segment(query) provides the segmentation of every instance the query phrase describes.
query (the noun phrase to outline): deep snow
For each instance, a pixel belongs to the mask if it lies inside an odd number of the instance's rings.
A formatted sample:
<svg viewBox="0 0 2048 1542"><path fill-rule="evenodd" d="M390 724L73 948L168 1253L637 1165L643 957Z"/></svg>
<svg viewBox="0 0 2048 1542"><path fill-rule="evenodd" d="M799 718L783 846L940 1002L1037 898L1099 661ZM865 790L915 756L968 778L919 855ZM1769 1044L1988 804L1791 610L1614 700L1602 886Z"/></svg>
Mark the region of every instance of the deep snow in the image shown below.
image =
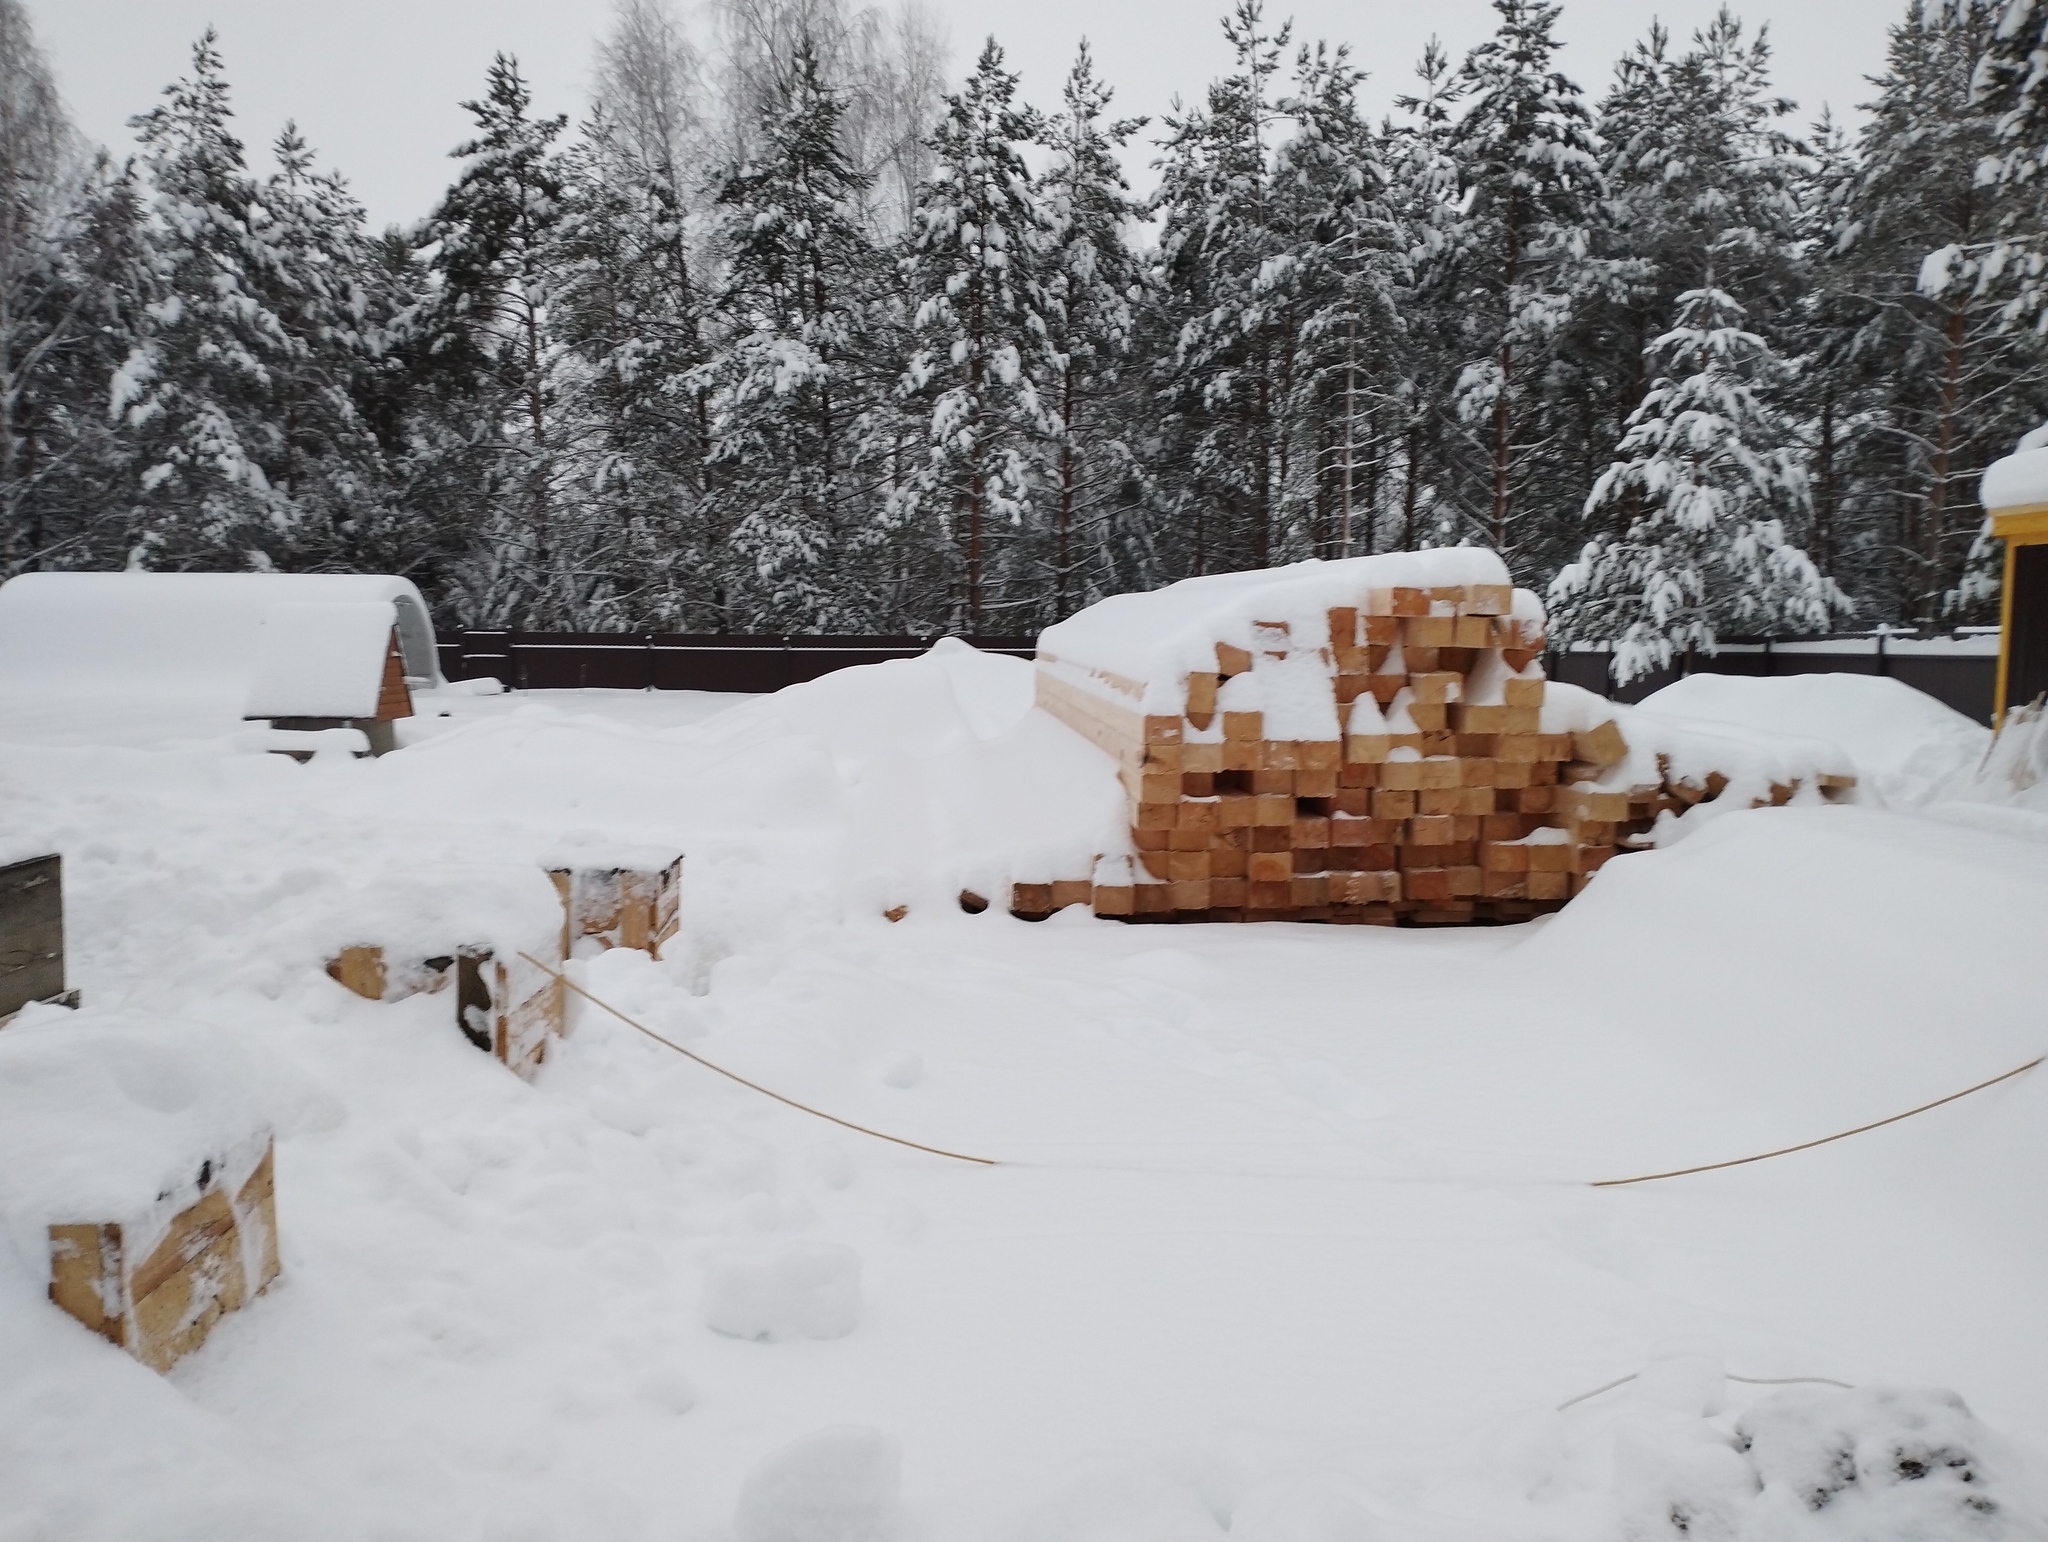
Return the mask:
<svg viewBox="0 0 2048 1542"><path fill-rule="evenodd" d="M152 1375L48 1307L38 1256L0 1255L0 1538L883 1539L1123 1542L2048 1536L2039 1451L2048 1447L2048 1237L2037 1193L2048 1150L2048 1084L2036 1073L1906 1124L1773 1163L1640 1188L1594 1191L1584 1181L1745 1154L1880 1117L2004 1070L2045 1049L2037 959L2048 916L2048 843L1871 803L1743 811L1611 866L1557 918L1523 927L1438 933L1282 925L1172 929L960 912L956 891L1020 861L1058 870L1114 831L1121 795L1103 757L1030 707L1025 666L957 651L838 676L685 723L636 720L605 697L431 697L402 754L295 765L230 734L171 747L94 748L77 721L28 744L0 725L0 795L10 843L64 851L73 977L98 1015L189 1025L233 1044L238 1082L275 1125L284 1277L166 1379ZM683 934L663 962L614 952L572 966L588 988L696 1051L802 1100L911 1138L1003 1159L991 1170L943 1162L818 1123L709 1075L587 1006L531 1087L472 1050L432 997L368 1004L321 974L322 930L404 912L398 875L630 846L685 850ZM527 895L448 899L519 923ZM1639 1369L1643 1378L1556 1412L1558 1404ZM1732 1383L1823 1376L1860 1389Z"/></svg>

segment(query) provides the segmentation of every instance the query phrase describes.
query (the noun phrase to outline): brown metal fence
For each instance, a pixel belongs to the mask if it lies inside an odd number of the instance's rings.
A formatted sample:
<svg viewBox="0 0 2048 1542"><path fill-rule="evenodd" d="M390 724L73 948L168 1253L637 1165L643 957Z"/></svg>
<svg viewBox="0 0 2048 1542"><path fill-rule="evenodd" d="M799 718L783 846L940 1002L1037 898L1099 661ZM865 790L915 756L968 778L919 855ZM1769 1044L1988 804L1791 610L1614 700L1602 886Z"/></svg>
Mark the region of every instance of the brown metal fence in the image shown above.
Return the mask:
<svg viewBox="0 0 2048 1542"><path fill-rule="evenodd" d="M1739 639L1725 641L1714 656L1691 654L1681 663L1617 687L1612 682L1612 653L1580 647L1547 655L1546 674L1628 703L1635 702L1687 675L1705 673L1765 677L1818 673L1846 673L1888 676L1920 690L1977 721L1989 724L1993 714L1997 662L1995 652L1980 650L1996 644L1996 630L1935 635L1876 633L1793 640Z"/></svg>
<svg viewBox="0 0 2048 1542"><path fill-rule="evenodd" d="M587 633L507 631L442 631L436 636L442 673L451 680L494 677L510 689L591 688L677 690L759 693L774 691L842 668L918 656L936 639L910 636L738 636L648 633ZM981 650L1028 658L1034 654L1035 638L1010 636L967 639Z"/></svg>
<svg viewBox="0 0 2048 1542"><path fill-rule="evenodd" d="M701 634L444 631L437 635L441 667L449 680L494 676L511 689L590 688L767 693L847 667L918 656L935 640L905 635L726 636ZM1983 634L1933 637L1881 633L1790 641L1731 639L1714 656L1693 655L1684 663L1616 688L1611 681L1612 653L1588 649L1554 652L1545 659L1549 675L1633 703L1690 672L1766 676L1836 672L1895 677L1983 723L1992 719L1996 656L1982 651ZM981 650L1029 659L1036 641L1027 635L967 639Z"/></svg>

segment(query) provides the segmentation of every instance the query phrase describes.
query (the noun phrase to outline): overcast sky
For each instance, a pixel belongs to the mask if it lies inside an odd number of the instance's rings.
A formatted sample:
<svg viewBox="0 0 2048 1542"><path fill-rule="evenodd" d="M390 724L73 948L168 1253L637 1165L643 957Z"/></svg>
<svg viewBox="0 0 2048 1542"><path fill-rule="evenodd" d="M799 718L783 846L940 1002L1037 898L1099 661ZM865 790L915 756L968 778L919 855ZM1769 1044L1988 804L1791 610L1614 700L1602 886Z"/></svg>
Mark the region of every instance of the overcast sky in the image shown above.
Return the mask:
<svg viewBox="0 0 2048 1542"><path fill-rule="evenodd" d="M451 174L446 152L466 134L459 100L476 95L495 49L517 54L544 110L581 113L593 39L608 26L612 0L56 0L27 0L74 117L86 134L113 147L129 143L126 119L152 105L163 85L186 67L190 42L211 22L220 34L241 136L253 149L267 144L287 118L295 118L322 160L344 172L378 224L411 221L428 212ZM1228 62L1216 19L1227 0L926 0L950 36L956 74L990 31L1004 44L1029 100L1052 106L1077 40L1087 34L1124 113L1157 115L1177 92L1192 98ZM1865 78L1882 67L1886 27L1903 12L1905 0L1750 0L1733 8L1747 20L1771 25L1780 89L1800 102L1802 124L1829 102L1842 117L1869 96ZM1458 56L1491 29L1487 0L1269 0L1269 16L1296 18L1296 37L1347 40L1371 77L1365 90L1376 115L1408 88L1414 62L1433 32ZM1680 38L1711 17L1720 0L1565 0L1563 66L1594 97L1604 90L1614 59L1660 15Z"/></svg>

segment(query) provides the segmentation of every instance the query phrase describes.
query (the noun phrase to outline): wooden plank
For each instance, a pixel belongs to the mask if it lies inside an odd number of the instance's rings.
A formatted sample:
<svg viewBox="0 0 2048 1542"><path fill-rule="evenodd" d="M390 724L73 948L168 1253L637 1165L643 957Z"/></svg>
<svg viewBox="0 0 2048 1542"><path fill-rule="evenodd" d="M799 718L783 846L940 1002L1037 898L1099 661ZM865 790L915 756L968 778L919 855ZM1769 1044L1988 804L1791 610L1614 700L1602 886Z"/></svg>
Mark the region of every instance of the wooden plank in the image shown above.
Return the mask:
<svg viewBox="0 0 2048 1542"><path fill-rule="evenodd" d="M29 1003L61 997L66 991L61 856L48 855L0 867L0 1020L7 1019Z"/></svg>
<svg viewBox="0 0 2048 1542"><path fill-rule="evenodd" d="M378 721L390 721L414 716L414 709L404 671L403 659L395 626L388 644L374 717Z"/></svg>

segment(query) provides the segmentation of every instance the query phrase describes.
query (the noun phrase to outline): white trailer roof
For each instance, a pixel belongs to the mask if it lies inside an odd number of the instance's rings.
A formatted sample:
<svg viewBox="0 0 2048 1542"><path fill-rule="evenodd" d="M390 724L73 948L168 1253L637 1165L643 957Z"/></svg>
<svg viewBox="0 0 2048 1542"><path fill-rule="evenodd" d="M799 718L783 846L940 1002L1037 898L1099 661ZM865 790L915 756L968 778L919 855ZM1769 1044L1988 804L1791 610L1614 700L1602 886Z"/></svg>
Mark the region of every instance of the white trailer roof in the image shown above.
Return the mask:
<svg viewBox="0 0 2048 1542"><path fill-rule="evenodd" d="M407 579L381 575L29 573L0 585L0 739L147 743L206 738L241 730L261 656L259 640L266 618L275 606L387 604L394 619L407 676L441 686L430 614L417 588Z"/></svg>

